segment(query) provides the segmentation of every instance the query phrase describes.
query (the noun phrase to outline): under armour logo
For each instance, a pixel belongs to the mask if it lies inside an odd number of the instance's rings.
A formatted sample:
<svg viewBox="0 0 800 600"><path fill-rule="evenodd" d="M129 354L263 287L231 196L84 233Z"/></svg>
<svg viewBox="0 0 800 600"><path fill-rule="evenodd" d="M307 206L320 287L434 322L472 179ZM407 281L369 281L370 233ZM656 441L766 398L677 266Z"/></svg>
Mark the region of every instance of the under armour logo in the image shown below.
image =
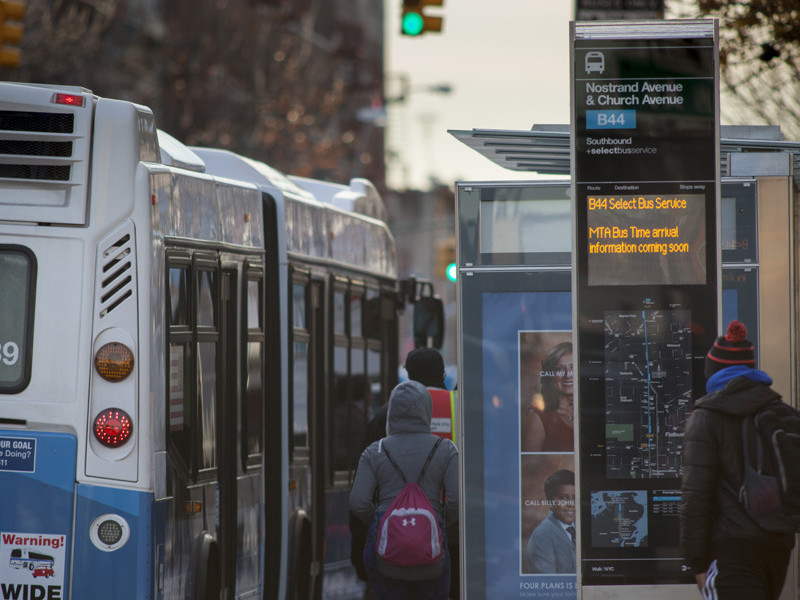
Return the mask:
<svg viewBox="0 0 800 600"><path fill-rule="evenodd" d="M405 518L403 519L403 523L402 523L404 527L409 525L410 524L412 526L416 526L416 520L413 516L411 519Z"/></svg>

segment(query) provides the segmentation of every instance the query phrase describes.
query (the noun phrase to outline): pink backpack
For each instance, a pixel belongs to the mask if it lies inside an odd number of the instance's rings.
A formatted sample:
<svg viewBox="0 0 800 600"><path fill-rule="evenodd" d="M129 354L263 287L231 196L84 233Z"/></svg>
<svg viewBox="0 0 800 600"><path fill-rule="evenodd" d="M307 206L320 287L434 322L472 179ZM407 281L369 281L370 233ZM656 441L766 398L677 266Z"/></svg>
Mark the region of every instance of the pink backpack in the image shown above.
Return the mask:
<svg viewBox="0 0 800 600"><path fill-rule="evenodd" d="M444 559L444 539L441 526L430 502L419 484L430 462L443 439L438 438L426 460L416 481L409 482L384 445L382 450L405 483L404 487L384 513L379 523L376 539L376 546L379 570L391 576L399 577L397 570L390 567L424 567L434 565Z"/></svg>

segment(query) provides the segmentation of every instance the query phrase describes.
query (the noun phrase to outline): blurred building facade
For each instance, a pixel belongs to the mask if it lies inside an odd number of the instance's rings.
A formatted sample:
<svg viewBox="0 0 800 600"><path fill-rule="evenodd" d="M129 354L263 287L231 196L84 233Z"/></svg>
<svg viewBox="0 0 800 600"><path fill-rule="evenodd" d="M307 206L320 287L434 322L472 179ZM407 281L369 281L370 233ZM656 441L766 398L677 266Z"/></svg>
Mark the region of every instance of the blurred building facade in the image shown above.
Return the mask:
<svg viewBox="0 0 800 600"><path fill-rule="evenodd" d="M444 301L445 317L444 343L441 350L446 365L454 367L457 363L456 283L448 280L445 271L448 264L455 261L455 212L454 195L452 189L442 185L428 191L408 190L401 192L389 192L386 198L387 210L398 250L398 272L401 277L414 276L432 281L436 293ZM401 316L400 356L404 357L414 347L413 336L413 311L408 310Z"/></svg>

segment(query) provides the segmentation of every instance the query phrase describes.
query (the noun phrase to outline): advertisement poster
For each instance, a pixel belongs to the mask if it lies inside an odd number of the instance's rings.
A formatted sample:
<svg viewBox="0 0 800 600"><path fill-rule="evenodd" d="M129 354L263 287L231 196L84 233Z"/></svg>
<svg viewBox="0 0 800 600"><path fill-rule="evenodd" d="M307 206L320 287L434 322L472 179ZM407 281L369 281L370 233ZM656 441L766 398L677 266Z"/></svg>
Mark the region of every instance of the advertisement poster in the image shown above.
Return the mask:
<svg viewBox="0 0 800 600"><path fill-rule="evenodd" d="M575 514L573 356L570 332L520 331L519 336L520 391L520 408L521 570L522 574L538 576L526 580L527 588L542 591L565 592L573 580L563 581L544 576L563 575L575 576L576 571ZM547 597L570 597L550 593Z"/></svg>
<svg viewBox="0 0 800 600"><path fill-rule="evenodd" d="M576 573L574 533L575 507L571 313L570 292L483 293L483 315L484 449L486 564L486 598L533 598L545 600L562 600L576 598Z"/></svg>

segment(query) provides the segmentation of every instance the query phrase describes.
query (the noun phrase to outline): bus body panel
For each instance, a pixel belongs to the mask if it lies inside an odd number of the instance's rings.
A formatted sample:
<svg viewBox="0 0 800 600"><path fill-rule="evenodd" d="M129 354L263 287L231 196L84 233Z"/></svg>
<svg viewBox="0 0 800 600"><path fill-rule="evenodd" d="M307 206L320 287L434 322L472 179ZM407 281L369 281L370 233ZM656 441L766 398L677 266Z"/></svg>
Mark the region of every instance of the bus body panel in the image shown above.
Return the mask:
<svg viewBox="0 0 800 600"><path fill-rule="evenodd" d="M32 365L30 382L24 390L7 396L0 395L0 413L6 418L24 418L35 424L39 419L30 417L31 411L37 415L48 415L41 421L54 422L71 427L82 427L83 418L74 416L76 395L88 385L86 353L87 342L66 348L53 339L53 331L59 331L59 339L84 340L87 336L85 327L87 310L85 299L81 290L81 283L85 276L84 261L85 243L68 234L55 236L51 227L29 227L22 230L0 224L0 241L4 244L19 244L31 251L37 263L37 291L33 315ZM33 404L41 403L39 411L32 411ZM42 289L44 281L48 282L47 289Z"/></svg>
<svg viewBox="0 0 800 600"><path fill-rule="evenodd" d="M237 529L238 533L236 572L237 595L241 595L245 592L254 595L260 590L259 582L263 579L264 548L265 536L279 534L275 531L270 531L275 524L266 525L267 517L263 500L263 492L260 478L253 476L244 476L237 481L238 493Z"/></svg>
<svg viewBox="0 0 800 600"><path fill-rule="evenodd" d="M106 597L128 597L140 599L152 598L153 588L153 567L151 563L152 545L152 494L131 490L84 484L78 484L76 496L73 582L70 597L76 599L97 597L97 589ZM104 525L113 527L112 523L120 525L127 536L127 542L112 551L93 538ZM121 570L118 565L126 565Z"/></svg>
<svg viewBox="0 0 800 600"><path fill-rule="evenodd" d="M44 591L53 597L66 598L69 585L70 555L74 501L77 438L70 434L24 430L0 429L0 488L3 494L3 507L0 511L0 588L3 597L34 597Z"/></svg>

